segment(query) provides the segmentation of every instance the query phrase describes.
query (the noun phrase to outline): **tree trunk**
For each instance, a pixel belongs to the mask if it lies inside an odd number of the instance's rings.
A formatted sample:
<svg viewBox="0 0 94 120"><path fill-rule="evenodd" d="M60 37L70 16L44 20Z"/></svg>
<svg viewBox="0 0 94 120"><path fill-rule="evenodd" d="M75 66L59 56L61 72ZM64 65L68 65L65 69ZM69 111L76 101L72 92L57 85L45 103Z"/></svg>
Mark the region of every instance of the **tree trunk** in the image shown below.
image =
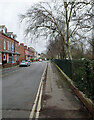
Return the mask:
<svg viewBox="0 0 94 120"><path fill-rule="evenodd" d="M66 45L67 50L67 54L70 60L72 60L72 57L69 45Z"/></svg>
<svg viewBox="0 0 94 120"><path fill-rule="evenodd" d="M93 37L92 44L93 44L92 47L92 60L94 60L94 39Z"/></svg>
<svg viewBox="0 0 94 120"><path fill-rule="evenodd" d="M66 42L67 54L70 60L72 60L72 58L70 50L69 37L69 23L70 21L68 17L68 13L67 2L64 3L66 14L66 32L67 36L66 39L67 37Z"/></svg>
<svg viewBox="0 0 94 120"><path fill-rule="evenodd" d="M94 17L93 15L92 22L93 27L92 34L92 58L94 61ZM93 2L92 9L92 13L94 13L94 4Z"/></svg>

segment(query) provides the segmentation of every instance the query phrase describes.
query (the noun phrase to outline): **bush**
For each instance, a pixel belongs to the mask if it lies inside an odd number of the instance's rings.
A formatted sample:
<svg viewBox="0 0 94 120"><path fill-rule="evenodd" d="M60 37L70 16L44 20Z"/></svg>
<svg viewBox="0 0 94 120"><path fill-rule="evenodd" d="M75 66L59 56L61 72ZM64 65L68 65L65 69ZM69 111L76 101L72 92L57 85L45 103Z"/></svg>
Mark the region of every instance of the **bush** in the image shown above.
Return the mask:
<svg viewBox="0 0 94 120"><path fill-rule="evenodd" d="M35 60L33 58L29 60L33 62Z"/></svg>

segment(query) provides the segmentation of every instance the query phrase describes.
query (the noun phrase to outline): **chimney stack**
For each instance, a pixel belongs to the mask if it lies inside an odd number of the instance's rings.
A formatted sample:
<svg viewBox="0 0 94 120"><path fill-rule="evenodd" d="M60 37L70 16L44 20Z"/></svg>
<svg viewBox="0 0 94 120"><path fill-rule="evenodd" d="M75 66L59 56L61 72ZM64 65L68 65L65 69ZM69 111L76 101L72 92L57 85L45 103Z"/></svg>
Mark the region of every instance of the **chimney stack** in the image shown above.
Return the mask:
<svg viewBox="0 0 94 120"><path fill-rule="evenodd" d="M24 43L20 43L21 46L24 46Z"/></svg>
<svg viewBox="0 0 94 120"><path fill-rule="evenodd" d="M26 44L24 47L27 49L27 48Z"/></svg>

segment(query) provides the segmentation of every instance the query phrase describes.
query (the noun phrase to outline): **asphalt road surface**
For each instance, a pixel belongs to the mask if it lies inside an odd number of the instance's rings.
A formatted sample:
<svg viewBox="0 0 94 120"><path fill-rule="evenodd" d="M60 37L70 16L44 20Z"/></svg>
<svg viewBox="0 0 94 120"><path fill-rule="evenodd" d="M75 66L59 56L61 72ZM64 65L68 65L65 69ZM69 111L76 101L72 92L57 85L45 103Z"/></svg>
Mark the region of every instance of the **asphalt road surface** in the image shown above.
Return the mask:
<svg viewBox="0 0 94 120"><path fill-rule="evenodd" d="M3 69L2 76L3 76L2 81L2 109L3 109L2 113L2 117L5 118L29 118L30 113L32 109L33 103L35 99L37 92L40 81L46 64L45 60L44 62L39 62L31 63L31 66L29 67L16 67L9 69Z"/></svg>

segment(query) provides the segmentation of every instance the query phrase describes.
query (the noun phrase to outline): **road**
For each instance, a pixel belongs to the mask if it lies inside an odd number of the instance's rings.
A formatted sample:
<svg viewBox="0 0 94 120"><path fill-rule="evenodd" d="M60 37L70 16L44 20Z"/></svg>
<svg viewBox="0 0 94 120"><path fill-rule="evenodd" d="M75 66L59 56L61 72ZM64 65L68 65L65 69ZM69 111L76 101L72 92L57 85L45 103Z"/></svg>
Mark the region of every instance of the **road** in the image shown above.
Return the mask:
<svg viewBox="0 0 94 120"><path fill-rule="evenodd" d="M3 76L2 81L2 110L3 108L2 114L3 118L29 118L30 113L32 109L33 103L35 99L37 92L38 88L41 78L43 72L46 64L45 60L44 62L39 62L31 63L31 66L29 67L15 67L8 70L6 69L3 70L2 75Z"/></svg>

